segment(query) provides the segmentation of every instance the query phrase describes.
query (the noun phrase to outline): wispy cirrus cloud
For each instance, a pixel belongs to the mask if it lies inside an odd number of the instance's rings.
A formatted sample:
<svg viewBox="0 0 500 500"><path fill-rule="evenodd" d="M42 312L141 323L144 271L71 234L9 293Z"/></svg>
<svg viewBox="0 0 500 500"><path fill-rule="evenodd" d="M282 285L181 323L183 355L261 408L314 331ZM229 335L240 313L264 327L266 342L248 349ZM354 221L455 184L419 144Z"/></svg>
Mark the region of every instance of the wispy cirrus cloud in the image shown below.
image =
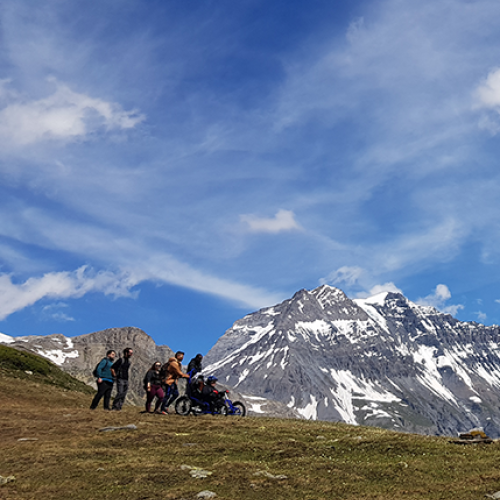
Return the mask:
<svg viewBox="0 0 500 500"><path fill-rule="evenodd" d="M56 303L47 305L43 307L41 312L42 318L46 318L48 320L53 320L59 322L72 322L76 319L68 314L63 310L69 307L67 303L61 302Z"/></svg>
<svg viewBox="0 0 500 500"><path fill-rule="evenodd" d="M348 286L352 286L356 284L360 279L366 271L362 268L358 266L343 266L331 273L326 277L319 280L319 284L328 284L340 286L344 285Z"/></svg>
<svg viewBox="0 0 500 500"><path fill-rule="evenodd" d="M54 299L79 298L90 292L98 292L116 297L134 296L130 289L136 284L127 273L117 274L107 271L96 272L86 266L82 266L74 272L55 272L47 273L40 277L32 277L21 283L12 282L12 276L7 274L0 275L0 295L3 299L0 303L0 320L4 319L11 314L34 304L43 299Z"/></svg>

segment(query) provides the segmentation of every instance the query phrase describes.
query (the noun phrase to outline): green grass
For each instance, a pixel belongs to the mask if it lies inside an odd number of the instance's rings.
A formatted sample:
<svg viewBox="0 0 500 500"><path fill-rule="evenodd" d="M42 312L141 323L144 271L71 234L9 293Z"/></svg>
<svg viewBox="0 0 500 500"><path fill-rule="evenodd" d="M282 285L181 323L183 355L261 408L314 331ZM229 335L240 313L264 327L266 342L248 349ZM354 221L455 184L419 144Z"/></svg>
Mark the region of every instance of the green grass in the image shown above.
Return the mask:
<svg viewBox="0 0 500 500"><path fill-rule="evenodd" d="M0 345L0 376L10 376L28 382L42 383L56 386L68 390L82 392L87 394L91 394L95 392L92 388L62 371L55 365L46 359L28 352L22 351L2 345Z"/></svg>
<svg viewBox="0 0 500 500"><path fill-rule="evenodd" d="M336 423L256 418L159 416L139 414L139 408L127 407L120 413L88 410L92 395L62 390L56 386L0 374L0 476L16 475L16 481L0 487L1 500L40 499L102 500L120 498L129 500L162 499L194 499L199 491L208 490L216 492L219 499L260 500L386 499L465 500L479 499L500 489L500 448L499 444L459 446L451 443L449 438L398 433L371 427L357 427ZM206 469L214 474L204 479L193 479L187 470L180 469L183 464ZM101 433L99 427L137 424L138 430ZM278 480L255 474L260 471L286 475L287 479ZM27 437L38 441L17 441Z"/></svg>

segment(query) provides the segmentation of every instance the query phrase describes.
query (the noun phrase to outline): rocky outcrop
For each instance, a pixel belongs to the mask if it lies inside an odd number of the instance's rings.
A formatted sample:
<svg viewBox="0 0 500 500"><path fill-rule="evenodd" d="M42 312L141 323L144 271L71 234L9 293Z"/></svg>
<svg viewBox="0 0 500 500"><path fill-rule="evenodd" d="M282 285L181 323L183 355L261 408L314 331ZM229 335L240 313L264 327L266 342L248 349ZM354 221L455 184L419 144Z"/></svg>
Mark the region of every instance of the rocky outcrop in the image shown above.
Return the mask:
<svg viewBox="0 0 500 500"><path fill-rule="evenodd" d="M131 361L129 394L126 400L136 404L142 404L144 399L144 391L142 383L145 372L158 360L164 363L174 352L167 346L157 346L152 338L139 328L131 327L122 328L112 328L88 334L70 338L60 334L41 336L8 337L8 346L30 351L50 359L62 369L78 379L95 387L95 382L92 372L97 363L104 357L106 352L112 349L116 351L117 357L121 355L124 348L131 347L135 350ZM5 336L0 341L6 341Z"/></svg>

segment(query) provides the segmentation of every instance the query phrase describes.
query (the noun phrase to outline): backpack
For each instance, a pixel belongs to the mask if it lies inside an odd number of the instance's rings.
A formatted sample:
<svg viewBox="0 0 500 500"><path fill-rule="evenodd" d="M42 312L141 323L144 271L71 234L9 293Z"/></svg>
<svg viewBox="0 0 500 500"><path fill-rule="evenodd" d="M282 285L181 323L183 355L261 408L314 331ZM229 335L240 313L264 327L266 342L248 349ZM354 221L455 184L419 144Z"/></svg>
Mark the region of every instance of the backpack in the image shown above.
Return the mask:
<svg viewBox="0 0 500 500"><path fill-rule="evenodd" d="M101 359L97 364L92 372L93 377L98 378L99 378L99 376L97 372L97 370L102 361Z"/></svg>
<svg viewBox="0 0 500 500"><path fill-rule="evenodd" d="M168 370L170 362L166 362L161 368L160 372L160 376L162 380L165 380L167 378L168 374Z"/></svg>

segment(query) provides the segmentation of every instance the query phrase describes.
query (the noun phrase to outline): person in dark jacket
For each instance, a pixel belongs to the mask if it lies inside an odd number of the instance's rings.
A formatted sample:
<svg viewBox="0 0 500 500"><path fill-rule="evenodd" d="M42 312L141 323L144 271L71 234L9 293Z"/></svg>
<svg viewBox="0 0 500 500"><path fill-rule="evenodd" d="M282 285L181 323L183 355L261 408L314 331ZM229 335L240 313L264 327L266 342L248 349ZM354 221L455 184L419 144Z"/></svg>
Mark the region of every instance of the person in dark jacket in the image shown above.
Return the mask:
<svg viewBox="0 0 500 500"><path fill-rule="evenodd" d="M155 397L157 398L155 405L155 413L162 413L159 409L161 403L164 397L164 392L162 388L162 378L160 373L161 365L159 361L154 363L150 370L146 374L144 381L144 385L147 393L146 410L147 414L151 412L151 404Z"/></svg>
<svg viewBox="0 0 500 500"><path fill-rule="evenodd" d="M101 399L104 398L103 401L104 410L110 410L110 405L109 407L113 385L113 377L111 369L116 355L115 350L110 350L106 353L106 357L102 359L96 368L97 382L97 392L92 401L90 408L92 410L96 409Z"/></svg>
<svg viewBox="0 0 500 500"><path fill-rule="evenodd" d="M201 372L202 370L202 364L203 356L202 354L198 354L193 358L191 359L188 365L187 369L187 373L192 377L197 373Z"/></svg>
<svg viewBox="0 0 500 500"><path fill-rule="evenodd" d="M123 358L119 358L113 365L111 368L112 373L115 377L117 393L113 402L112 410L119 411L121 410L127 394L129 385L129 375L130 359L133 354L133 348L127 348L123 350Z"/></svg>
<svg viewBox="0 0 500 500"><path fill-rule="evenodd" d="M212 412L220 410L224 405L225 396L224 392L220 392L214 387L218 379L214 376L209 376L206 380L205 384L203 388L201 397L203 401L209 403Z"/></svg>

